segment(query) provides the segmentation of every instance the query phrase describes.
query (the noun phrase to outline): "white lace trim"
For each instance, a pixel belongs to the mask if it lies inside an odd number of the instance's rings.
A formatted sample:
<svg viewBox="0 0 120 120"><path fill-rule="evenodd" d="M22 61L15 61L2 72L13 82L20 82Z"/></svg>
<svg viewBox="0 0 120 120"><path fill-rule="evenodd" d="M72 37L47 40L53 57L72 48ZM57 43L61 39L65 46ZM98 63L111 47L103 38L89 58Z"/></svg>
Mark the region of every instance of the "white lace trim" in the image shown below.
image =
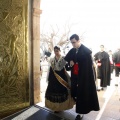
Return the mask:
<svg viewBox="0 0 120 120"><path fill-rule="evenodd" d="M66 65L66 61L65 61L63 56L61 56L58 60L57 62L55 58L56 57L52 58L51 57L50 64L53 68L54 70L61 71L64 67Z"/></svg>

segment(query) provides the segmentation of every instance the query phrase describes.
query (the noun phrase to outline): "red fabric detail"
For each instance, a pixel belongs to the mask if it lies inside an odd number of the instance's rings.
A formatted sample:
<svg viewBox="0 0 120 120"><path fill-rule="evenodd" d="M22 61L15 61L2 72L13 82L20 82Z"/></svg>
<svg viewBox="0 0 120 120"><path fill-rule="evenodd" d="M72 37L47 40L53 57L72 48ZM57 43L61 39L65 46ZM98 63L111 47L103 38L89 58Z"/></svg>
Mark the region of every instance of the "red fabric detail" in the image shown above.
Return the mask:
<svg viewBox="0 0 120 120"><path fill-rule="evenodd" d="M74 64L73 69L73 74L78 75L78 71L79 69L78 64Z"/></svg>
<svg viewBox="0 0 120 120"><path fill-rule="evenodd" d="M115 66L120 67L120 63L116 63L118 64L115 64Z"/></svg>

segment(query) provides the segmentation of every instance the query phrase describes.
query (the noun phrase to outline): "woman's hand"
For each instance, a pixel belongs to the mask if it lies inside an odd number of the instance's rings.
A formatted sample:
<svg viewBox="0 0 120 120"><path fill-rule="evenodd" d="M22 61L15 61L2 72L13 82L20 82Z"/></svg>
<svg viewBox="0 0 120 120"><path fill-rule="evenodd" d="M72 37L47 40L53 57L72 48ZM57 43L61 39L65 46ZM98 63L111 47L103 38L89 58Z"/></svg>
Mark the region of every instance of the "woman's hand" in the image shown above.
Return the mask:
<svg viewBox="0 0 120 120"><path fill-rule="evenodd" d="M70 61L70 65L71 67L75 64L74 63L73 61Z"/></svg>

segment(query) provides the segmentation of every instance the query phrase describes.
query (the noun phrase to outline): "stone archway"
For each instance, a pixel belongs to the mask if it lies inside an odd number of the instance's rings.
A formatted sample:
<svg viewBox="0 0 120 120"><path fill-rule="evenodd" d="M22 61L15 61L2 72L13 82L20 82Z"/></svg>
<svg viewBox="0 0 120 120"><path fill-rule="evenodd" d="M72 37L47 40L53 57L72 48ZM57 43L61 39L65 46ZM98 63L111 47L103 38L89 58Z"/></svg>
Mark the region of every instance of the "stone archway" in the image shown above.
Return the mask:
<svg viewBox="0 0 120 120"><path fill-rule="evenodd" d="M33 61L33 85L34 85L31 91L32 94L32 91L34 91L32 96L30 96L34 98L35 99L31 101L31 104L35 104L39 102L40 102L40 15L42 12L40 9L40 0L33 0L33 4L32 19L32 38L31 36L32 40L32 49L33 47L32 51L33 55L32 57L33 59L32 63Z"/></svg>

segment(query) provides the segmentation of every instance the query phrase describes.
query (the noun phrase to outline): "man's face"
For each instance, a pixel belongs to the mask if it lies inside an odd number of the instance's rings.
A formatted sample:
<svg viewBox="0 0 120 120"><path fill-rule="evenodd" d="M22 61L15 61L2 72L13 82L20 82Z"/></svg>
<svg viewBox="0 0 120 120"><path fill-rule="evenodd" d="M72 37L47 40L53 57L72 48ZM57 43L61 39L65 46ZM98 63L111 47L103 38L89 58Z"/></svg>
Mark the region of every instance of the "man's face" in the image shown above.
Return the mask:
<svg viewBox="0 0 120 120"><path fill-rule="evenodd" d="M80 40L77 41L74 37L71 41L72 45L74 48L78 48L79 44L80 44Z"/></svg>
<svg viewBox="0 0 120 120"><path fill-rule="evenodd" d="M104 46L100 46L100 51L104 52L102 51L104 51Z"/></svg>

